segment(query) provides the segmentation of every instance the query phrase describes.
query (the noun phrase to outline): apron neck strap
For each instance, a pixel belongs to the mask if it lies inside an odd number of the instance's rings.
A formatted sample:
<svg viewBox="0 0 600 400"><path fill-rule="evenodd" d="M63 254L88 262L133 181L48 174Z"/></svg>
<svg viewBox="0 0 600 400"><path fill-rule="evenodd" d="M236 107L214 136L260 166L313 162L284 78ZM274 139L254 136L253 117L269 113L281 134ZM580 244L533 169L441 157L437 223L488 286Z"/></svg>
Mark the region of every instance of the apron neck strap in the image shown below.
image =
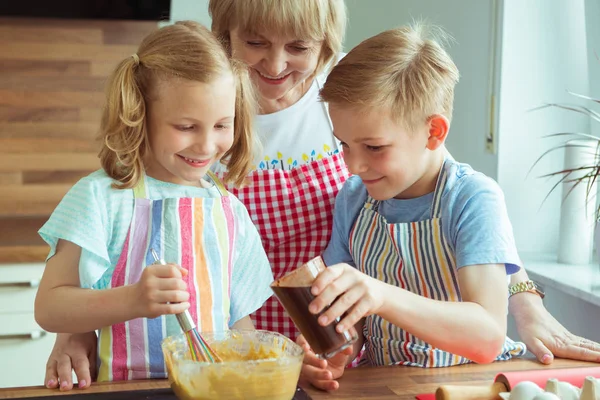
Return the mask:
<svg viewBox="0 0 600 400"><path fill-rule="evenodd" d="M222 196L227 196L228 192L221 180L211 171L209 170L207 174L211 179L215 185Z"/></svg>
<svg viewBox="0 0 600 400"><path fill-rule="evenodd" d="M145 183L145 172L142 172L140 178L137 183L134 187L133 189L134 193L134 198L137 199L144 199L148 198L147 187Z"/></svg>
<svg viewBox="0 0 600 400"><path fill-rule="evenodd" d="M449 159L445 159L441 167L436 184L433 200L431 214L431 218L441 218L441 199L446 185L447 177L447 170L446 166ZM371 209L377 213L379 206L381 202L373 198L367 194L367 199L364 206L366 208Z"/></svg>
<svg viewBox="0 0 600 400"><path fill-rule="evenodd" d="M440 170L436 184L432 206L431 213L431 218L441 218L441 199L446 185L447 179L447 169L448 159L446 158L443 162Z"/></svg>

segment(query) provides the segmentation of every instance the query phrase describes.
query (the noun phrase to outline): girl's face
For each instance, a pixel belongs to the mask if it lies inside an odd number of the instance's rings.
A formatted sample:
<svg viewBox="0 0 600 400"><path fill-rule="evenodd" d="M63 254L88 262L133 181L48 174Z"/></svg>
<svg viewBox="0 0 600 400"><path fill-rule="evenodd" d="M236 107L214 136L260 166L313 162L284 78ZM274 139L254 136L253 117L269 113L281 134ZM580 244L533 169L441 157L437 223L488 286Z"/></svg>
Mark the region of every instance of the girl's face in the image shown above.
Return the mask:
<svg viewBox="0 0 600 400"><path fill-rule="evenodd" d="M159 81L154 92L154 98L147 105L148 138L151 152L144 160L147 174L156 179L171 183L194 186L201 185L201 180L214 162L218 161L233 144L236 90L233 76L229 72L209 83L203 83L173 78Z"/></svg>
<svg viewBox="0 0 600 400"><path fill-rule="evenodd" d="M230 36L232 55L248 64L250 68L250 74L257 87L261 97L261 104L272 102L279 103L280 107L275 108L283 109L293 104L300 99L308 87L304 88L303 83L314 73L317 66L322 47L322 42L299 40L301 39L269 34L265 32L259 34L243 32L237 28L230 31Z"/></svg>

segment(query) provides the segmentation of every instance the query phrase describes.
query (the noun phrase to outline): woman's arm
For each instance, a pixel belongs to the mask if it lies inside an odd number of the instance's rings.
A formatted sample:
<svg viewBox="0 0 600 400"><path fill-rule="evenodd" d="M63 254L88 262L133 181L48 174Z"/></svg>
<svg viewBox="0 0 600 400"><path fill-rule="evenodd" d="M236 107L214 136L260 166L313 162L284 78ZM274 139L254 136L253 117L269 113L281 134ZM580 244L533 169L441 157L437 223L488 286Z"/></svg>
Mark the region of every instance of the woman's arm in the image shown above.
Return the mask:
<svg viewBox="0 0 600 400"><path fill-rule="evenodd" d="M57 334L53 348L46 365L45 384L47 388L60 388L61 391L67 391L73 388L72 372L75 372L77 378L79 390L89 387L92 381L96 379L96 363L97 337L95 332L88 332L79 334Z"/></svg>
<svg viewBox="0 0 600 400"><path fill-rule="evenodd" d="M48 260L35 300L35 320L44 329L51 332L72 333L88 332L140 317L153 318L163 314L180 313L189 307L187 289L177 265L155 265L145 268L140 281L134 284L105 290L84 289L80 287L78 270L81 248L70 241L58 240L55 255Z"/></svg>
<svg viewBox="0 0 600 400"><path fill-rule="evenodd" d="M551 364L555 357L565 358L585 361L600 362L600 344L596 342L573 334L554 318L545 307L539 295L529 292L521 292L509 297L509 311L513 315L520 338L541 363ZM530 280L525 270L521 268L519 272L511 276L511 285Z"/></svg>

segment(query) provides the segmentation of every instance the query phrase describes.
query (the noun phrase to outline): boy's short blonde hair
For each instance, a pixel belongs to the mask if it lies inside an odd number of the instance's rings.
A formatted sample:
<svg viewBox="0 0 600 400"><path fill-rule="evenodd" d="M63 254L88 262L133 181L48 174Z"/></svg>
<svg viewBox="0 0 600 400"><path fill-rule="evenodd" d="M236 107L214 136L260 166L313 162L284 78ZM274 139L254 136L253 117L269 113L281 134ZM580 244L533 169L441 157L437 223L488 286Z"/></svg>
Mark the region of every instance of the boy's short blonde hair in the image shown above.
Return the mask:
<svg viewBox="0 0 600 400"><path fill-rule="evenodd" d="M413 25L385 31L364 41L350 51L332 70L321 92L322 101L354 108L359 111L367 112L382 109L389 110L395 119L410 128L414 128L425 122L430 115L441 114L451 120L453 108L454 88L459 79L458 68L439 42L450 37L439 27L428 26L421 21Z"/></svg>
<svg viewBox="0 0 600 400"><path fill-rule="evenodd" d="M241 185L252 168L253 154L253 118L257 108L255 93L246 66L229 58L221 44L209 30L196 22L182 21L153 31L143 40L135 54L121 61L108 79L106 90L106 100L101 120L100 135L102 146L99 156L103 170L116 181L115 187L122 189L135 187L145 171L143 161L149 152L147 114L148 103L158 95L157 85L170 79L180 79L208 83L226 74L232 74L236 84L234 138L232 146L222 158L229 168L225 181Z"/></svg>
<svg viewBox="0 0 600 400"><path fill-rule="evenodd" d="M209 0L209 12L212 18L212 31L224 44L228 49L230 42L230 29L237 28L244 32L259 33L269 32L278 35L291 37L303 40L323 41L323 46L315 72L315 76L321 73L342 50L347 18L344 0Z"/></svg>

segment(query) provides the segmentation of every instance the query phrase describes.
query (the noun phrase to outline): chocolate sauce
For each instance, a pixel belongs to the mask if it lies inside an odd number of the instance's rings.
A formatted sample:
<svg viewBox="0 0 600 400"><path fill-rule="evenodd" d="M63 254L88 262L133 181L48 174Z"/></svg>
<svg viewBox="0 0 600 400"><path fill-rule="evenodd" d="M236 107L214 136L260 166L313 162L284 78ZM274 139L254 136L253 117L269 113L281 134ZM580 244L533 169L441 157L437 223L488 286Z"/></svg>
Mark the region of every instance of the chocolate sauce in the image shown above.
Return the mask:
<svg viewBox="0 0 600 400"><path fill-rule="evenodd" d="M338 333L335 329L337 323L332 323L324 327L318 323L319 316L323 314L326 309L318 314L313 314L308 310L309 305L315 297L311 293L311 287L299 287L271 286L275 294L286 310L315 353L320 356L324 356L340 349L349 342L348 338L342 333Z"/></svg>

